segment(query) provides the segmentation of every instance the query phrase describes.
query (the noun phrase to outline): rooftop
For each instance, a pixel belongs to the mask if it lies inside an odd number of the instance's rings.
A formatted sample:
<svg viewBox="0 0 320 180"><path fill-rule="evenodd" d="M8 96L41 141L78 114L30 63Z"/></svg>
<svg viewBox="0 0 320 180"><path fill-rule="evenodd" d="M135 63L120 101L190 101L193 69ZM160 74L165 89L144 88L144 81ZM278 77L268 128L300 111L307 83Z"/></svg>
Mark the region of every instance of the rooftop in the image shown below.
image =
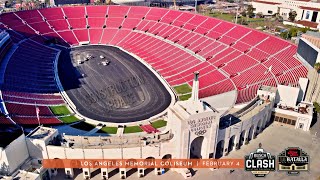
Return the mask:
<svg viewBox="0 0 320 180"><path fill-rule="evenodd" d="M259 90L271 92L276 93L277 89L276 87L269 86L263 85L261 86L260 86Z"/></svg>
<svg viewBox="0 0 320 180"><path fill-rule="evenodd" d="M57 131L58 130L46 127L38 126L37 128L33 130L30 134L27 135L28 138L35 139L45 139Z"/></svg>
<svg viewBox="0 0 320 180"><path fill-rule="evenodd" d="M72 148L80 148L89 149L98 148L109 149L123 147L123 148L136 147L151 145L155 145L169 140L173 137L172 133L168 131L168 132L160 134L150 134L143 136L132 136L128 137L116 136L101 137L91 136L70 136L64 135L63 138L64 141L63 146L69 147Z"/></svg>
<svg viewBox="0 0 320 180"><path fill-rule="evenodd" d="M266 101L261 99L257 97L244 107L240 109L238 108L233 108L230 110L228 115L221 118L219 126L220 129L223 129L235 124L241 121L245 121L250 119L263 109L270 104L270 101L268 100Z"/></svg>
<svg viewBox="0 0 320 180"><path fill-rule="evenodd" d="M265 1L255 0L254 2L266 4L276 5L277 4L282 4L280 3L273 2Z"/></svg>
<svg viewBox="0 0 320 180"><path fill-rule="evenodd" d="M304 34L318 38L320 38L320 32L308 31Z"/></svg>
<svg viewBox="0 0 320 180"><path fill-rule="evenodd" d="M298 116L296 115L301 114L311 116L313 115L313 107L312 103L302 102L297 105L299 106L293 107L288 107L284 105L282 105L279 103L276 108L276 109L283 110L284 110L290 114L288 115Z"/></svg>
<svg viewBox="0 0 320 180"><path fill-rule="evenodd" d="M304 26L313 28L317 28L318 24L318 23L307 21L303 20L299 20L298 22L297 20L297 24L300 24Z"/></svg>
<svg viewBox="0 0 320 180"><path fill-rule="evenodd" d="M316 11L320 11L320 8L310 7L304 6L300 6L301 9L310 10Z"/></svg>
<svg viewBox="0 0 320 180"><path fill-rule="evenodd" d="M19 173L15 175L13 179L24 180L29 180L34 179L32 180L39 178L39 174L33 173L34 172L29 172L21 170L18 172Z"/></svg>

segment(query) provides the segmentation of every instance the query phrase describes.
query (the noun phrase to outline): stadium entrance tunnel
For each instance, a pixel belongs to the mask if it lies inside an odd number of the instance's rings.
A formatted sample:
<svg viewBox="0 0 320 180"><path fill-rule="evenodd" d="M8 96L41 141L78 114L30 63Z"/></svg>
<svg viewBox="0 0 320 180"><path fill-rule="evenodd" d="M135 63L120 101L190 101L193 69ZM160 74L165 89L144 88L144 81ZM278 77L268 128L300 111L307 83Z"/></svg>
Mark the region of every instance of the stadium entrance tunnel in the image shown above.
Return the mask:
<svg viewBox="0 0 320 180"><path fill-rule="evenodd" d="M122 123L134 122L144 120L154 116L162 112L167 109L171 102L171 95L167 89L154 73L138 60L125 52L115 47L98 45L91 46L82 46L63 51L60 56L58 66L59 78L65 92L74 105L77 111L82 115L91 119L105 122Z"/></svg>

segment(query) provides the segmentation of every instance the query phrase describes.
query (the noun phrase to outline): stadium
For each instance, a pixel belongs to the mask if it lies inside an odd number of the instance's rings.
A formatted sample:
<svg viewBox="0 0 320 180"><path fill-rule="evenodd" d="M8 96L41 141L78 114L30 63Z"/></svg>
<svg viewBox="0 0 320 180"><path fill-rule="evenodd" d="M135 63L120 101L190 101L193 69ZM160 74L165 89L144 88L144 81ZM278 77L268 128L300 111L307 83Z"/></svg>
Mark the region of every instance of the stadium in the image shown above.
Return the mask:
<svg viewBox="0 0 320 180"><path fill-rule="evenodd" d="M1 41L1 112L0 125L8 129L21 125L28 134L21 139L26 139L27 143L20 143L20 150L37 148L34 144L38 144L42 150L22 153L13 159L14 163L8 163L11 167L5 174L12 175L28 156L34 159L80 159L85 156L98 159L106 158L219 158L249 142L265 129L272 121L274 106L281 108L285 104L279 104L279 97L286 100L293 99L294 103L287 103L286 107L295 107L299 101L298 111L307 117L291 120L285 123L297 128L302 122L304 130L310 127L309 116L312 112L312 104L303 101L308 85L307 73L312 67L306 62L297 58L297 46L272 35L221 20L192 13L166 9L134 6L65 6L61 7L5 13L0 15ZM188 126L193 119L195 123L206 121L206 128L194 129ZM78 170L66 168L64 172L70 178L74 177ZM83 169L83 178L90 178L92 169ZM56 169L41 174L50 177L58 174ZM101 178L108 179L108 169L101 169ZM190 170L177 170L185 177L190 177ZM119 169L120 178L125 178L127 169ZM145 176L145 169L138 169L138 177ZM13 151L10 143L5 146L8 152ZM155 169L155 173L161 173L161 169ZM120 147L118 143L127 142ZM63 108L64 114L58 111Z"/></svg>

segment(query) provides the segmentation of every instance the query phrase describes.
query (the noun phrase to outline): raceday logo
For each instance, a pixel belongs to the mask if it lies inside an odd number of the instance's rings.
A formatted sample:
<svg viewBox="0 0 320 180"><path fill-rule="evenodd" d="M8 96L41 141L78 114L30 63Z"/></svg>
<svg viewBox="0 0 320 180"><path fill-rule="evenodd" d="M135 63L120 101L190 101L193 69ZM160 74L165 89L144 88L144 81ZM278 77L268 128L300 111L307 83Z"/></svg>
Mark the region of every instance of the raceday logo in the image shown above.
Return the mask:
<svg viewBox="0 0 320 180"><path fill-rule="evenodd" d="M299 175L300 173L300 171L308 171L309 169L309 163L310 159L306 152L304 152L301 148L297 147L289 147L280 153L278 157L278 167L279 171L286 171L288 175Z"/></svg>

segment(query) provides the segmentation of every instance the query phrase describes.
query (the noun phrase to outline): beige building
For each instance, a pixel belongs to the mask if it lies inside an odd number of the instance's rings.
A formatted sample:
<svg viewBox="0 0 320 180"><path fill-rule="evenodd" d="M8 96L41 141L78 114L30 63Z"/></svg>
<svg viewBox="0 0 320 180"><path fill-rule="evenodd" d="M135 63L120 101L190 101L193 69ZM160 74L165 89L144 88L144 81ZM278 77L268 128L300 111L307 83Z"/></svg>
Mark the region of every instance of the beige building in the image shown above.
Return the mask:
<svg viewBox="0 0 320 180"><path fill-rule="evenodd" d="M251 2L254 9L255 7L254 13L261 13L266 16L270 16L275 14L277 13L285 19L283 20L288 20L289 18L289 13L294 10L297 14L297 15L295 19L295 25L299 26L300 27L309 27L313 29L320 29L320 2L310 1L288 0L255 0ZM294 25L293 24L289 22L285 22L283 23L287 24Z"/></svg>
<svg viewBox="0 0 320 180"><path fill-rule="evenodd" d="M20 164L30 164L34 168L39 170L38 174L43 177L45 175L54 176L58 173L56 169L46 170L41 169L41 159L48 159L143 159L200 158L204 159L213 158L218 158L228 155L229 152L240 148L253 139L266 128L269 122L275 98L274 95L267 98L258 96L249 103L240 107L231 107L227 110L220 111L211 106L198 98L198 75L196 73L191 98L186 101L178 101L168 109L167 118L166 116L167 126L162 131L154 134L141 134L137 133L127 135L99 136L77 136L60 134L57 129L42 127L37 128L27 136L22 136L13 142L19 144L20 148L16 149L22 157L14 156L18 153L10 154L10 145L4 151L8 153L3 156L1 160L12 167L15 171L7 174L10 175L21 174L22 169ZM90 178L91 174L95 169L84 168L82 171L83 179ZM190 172L186 169L172 169L187 178L191 176ZM105 168L101 170L101 178L107 179L109 172L113 170ZM66 177L74 177L74 169L70 168L65 168ZM120 178L126 178L126 174L130 169L121 168L119 171ZM137 175L141 177L145 176L146 169L141 168L137 170ZM158 168L154 169L155 174L161 175L162 169ZM10 160L14 162L18 160L20 161L15 163L8 163Z"/></svg>

